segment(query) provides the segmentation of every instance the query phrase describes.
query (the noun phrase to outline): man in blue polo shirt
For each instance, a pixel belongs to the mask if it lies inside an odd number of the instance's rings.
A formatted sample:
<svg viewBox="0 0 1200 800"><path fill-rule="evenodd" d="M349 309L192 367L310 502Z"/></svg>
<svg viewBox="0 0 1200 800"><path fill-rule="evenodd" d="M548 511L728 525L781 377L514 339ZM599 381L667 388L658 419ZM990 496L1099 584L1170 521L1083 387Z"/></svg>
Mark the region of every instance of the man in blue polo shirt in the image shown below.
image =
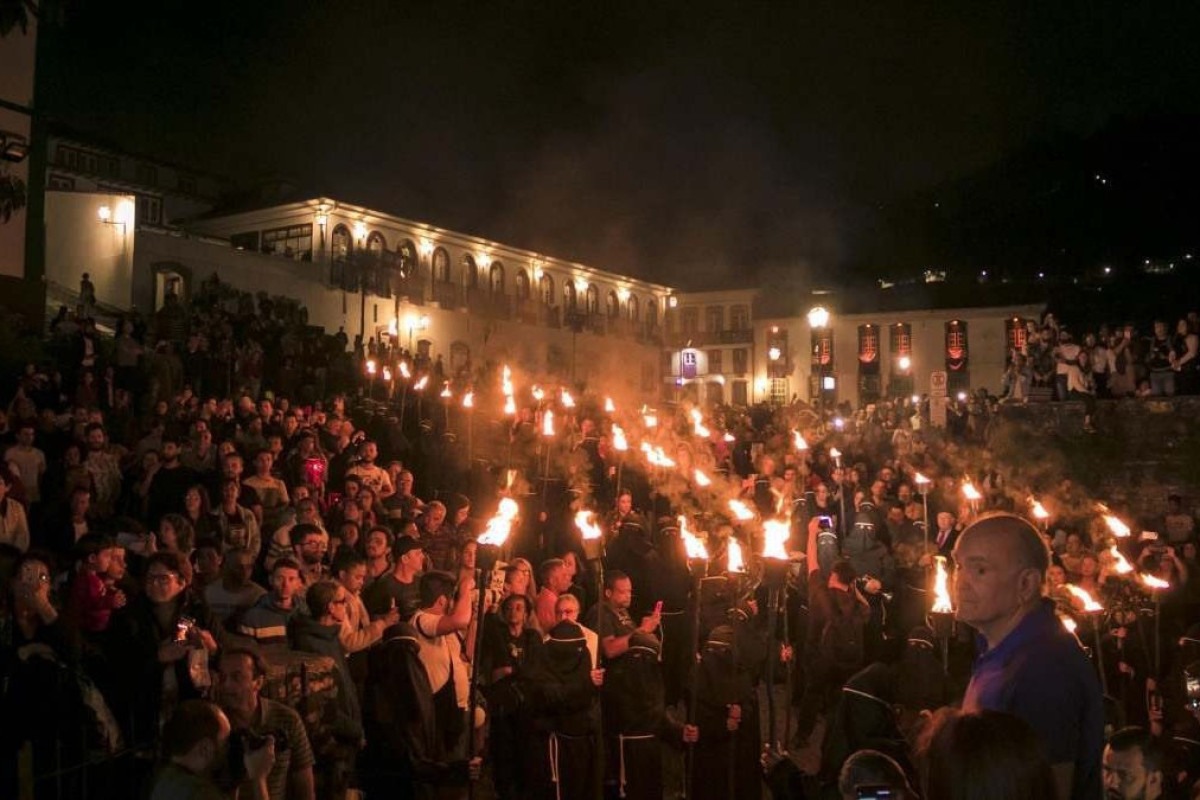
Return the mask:
<svg viewBox="0 0 1200 800"><path fill-rule="evenodd" d="M1092 800L1101 795L1101 757L1104 745L1102 696L1096 673L1074 636L1064 629L1054 612L1053 603L1042 596L1049 555L1035 528L1026 520L1012 514L995 514L979 518L962 533L953 551L956 568L954 592L957 617L980 633L982 647L963 701L963 711L996 710L1013 714L1028 722L1039 736L1054 771L1060 800Z"/></svg>

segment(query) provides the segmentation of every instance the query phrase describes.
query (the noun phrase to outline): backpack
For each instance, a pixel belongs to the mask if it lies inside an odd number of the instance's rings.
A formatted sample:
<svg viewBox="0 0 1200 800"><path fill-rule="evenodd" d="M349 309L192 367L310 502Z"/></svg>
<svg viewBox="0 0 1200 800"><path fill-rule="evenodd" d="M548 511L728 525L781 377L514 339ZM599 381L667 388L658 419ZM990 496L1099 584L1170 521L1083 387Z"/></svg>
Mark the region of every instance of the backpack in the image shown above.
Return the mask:
<svg viewBox="0 0 1200 800"><path fill-rule="evenodd" d="M865 658L864 633L864 625L851 613L844 612L836 598L830 596L831 613L822 630L819 642L819 652L823 658L838 668L844 670L856 670L862 667Z"/></svg>

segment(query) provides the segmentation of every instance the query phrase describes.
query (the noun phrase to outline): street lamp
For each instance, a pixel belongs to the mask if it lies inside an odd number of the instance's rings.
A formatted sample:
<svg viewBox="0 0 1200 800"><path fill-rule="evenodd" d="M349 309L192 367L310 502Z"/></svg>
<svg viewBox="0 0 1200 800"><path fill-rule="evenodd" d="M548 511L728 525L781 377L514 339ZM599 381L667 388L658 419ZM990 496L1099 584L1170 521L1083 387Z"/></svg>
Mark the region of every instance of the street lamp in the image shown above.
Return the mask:
<svg viewBox="0 0 1200 800"><path fill-rule="evenodd" d="M817 397L819 405L818 410L823 422L826 391L826 365L823 358L821 333L830 323L830 312L822 306L815 306L808 311L807 318L811 331L813 353L816 360L817 374Z"/></svg>

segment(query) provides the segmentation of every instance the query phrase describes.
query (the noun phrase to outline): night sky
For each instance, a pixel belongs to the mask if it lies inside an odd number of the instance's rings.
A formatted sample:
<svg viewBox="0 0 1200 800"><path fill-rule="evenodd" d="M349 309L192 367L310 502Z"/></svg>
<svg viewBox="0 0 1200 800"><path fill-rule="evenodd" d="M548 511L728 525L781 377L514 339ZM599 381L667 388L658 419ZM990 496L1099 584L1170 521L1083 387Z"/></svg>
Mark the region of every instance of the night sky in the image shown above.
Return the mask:
<svg viewBox="0 0 1200 800"><path fill-rule="evenodd" d="M1093 2L888 4L739 3L512 3L312 2L255 0L235 3L80 3L71 8L58 50L62 58L46 80L45 106L57 119L135 150L221 172L248 186L261 179L287 178L302 188L535 250L657 280L703 286L745 279L821 278L863 266L863 248L888 208L985 170L1034 142L1093 135L1116 118L1200 112L1200 9L1196 3Z"/></svg>

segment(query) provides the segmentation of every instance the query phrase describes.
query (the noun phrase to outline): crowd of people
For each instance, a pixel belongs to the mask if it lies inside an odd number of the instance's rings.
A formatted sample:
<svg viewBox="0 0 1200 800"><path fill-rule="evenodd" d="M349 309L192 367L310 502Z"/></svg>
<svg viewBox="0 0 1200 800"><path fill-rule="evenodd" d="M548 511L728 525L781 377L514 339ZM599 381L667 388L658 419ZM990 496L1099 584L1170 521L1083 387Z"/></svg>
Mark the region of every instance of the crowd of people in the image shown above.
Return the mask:
<svg viewBox="0 0 1200 800"><path fill-rule="evenodd" d="M462 448L439 448L436 415L363 400L365 358L407 358L418 375L441 364L307 330L301 309L276 301L231 295L212 283L186 304L173 298L151 319L121 318L115 340L102 340L85 311L54 320L58 369L32 364L17 380L0 439L0 794L83 797L436 797L487 791L501 798L659 798L679 790L694 798L809 797L1188 797L1200 773L1200 637L1195 524L1178 497L1155 536L1119 536L1069 484L1026 488L972 468L969 453L922 422L920 407L832 427L801 405L772 410L672 409L625 418L591 392L565 405L551 440L541 424L554 399L530 398L504 417L497 371L478 370L480 401L495 407L504 442L489 466L453 465ZM954 614L930 612L948 571ZM1049 510L1035 524L1024 519L1035 488ZM517 511L488 518L501 500L514 501ZM1196 349L1184 338L1171 369ZM508 532L498 547L480 534ZM625 435L643 440L626 454Z"/></svg>

